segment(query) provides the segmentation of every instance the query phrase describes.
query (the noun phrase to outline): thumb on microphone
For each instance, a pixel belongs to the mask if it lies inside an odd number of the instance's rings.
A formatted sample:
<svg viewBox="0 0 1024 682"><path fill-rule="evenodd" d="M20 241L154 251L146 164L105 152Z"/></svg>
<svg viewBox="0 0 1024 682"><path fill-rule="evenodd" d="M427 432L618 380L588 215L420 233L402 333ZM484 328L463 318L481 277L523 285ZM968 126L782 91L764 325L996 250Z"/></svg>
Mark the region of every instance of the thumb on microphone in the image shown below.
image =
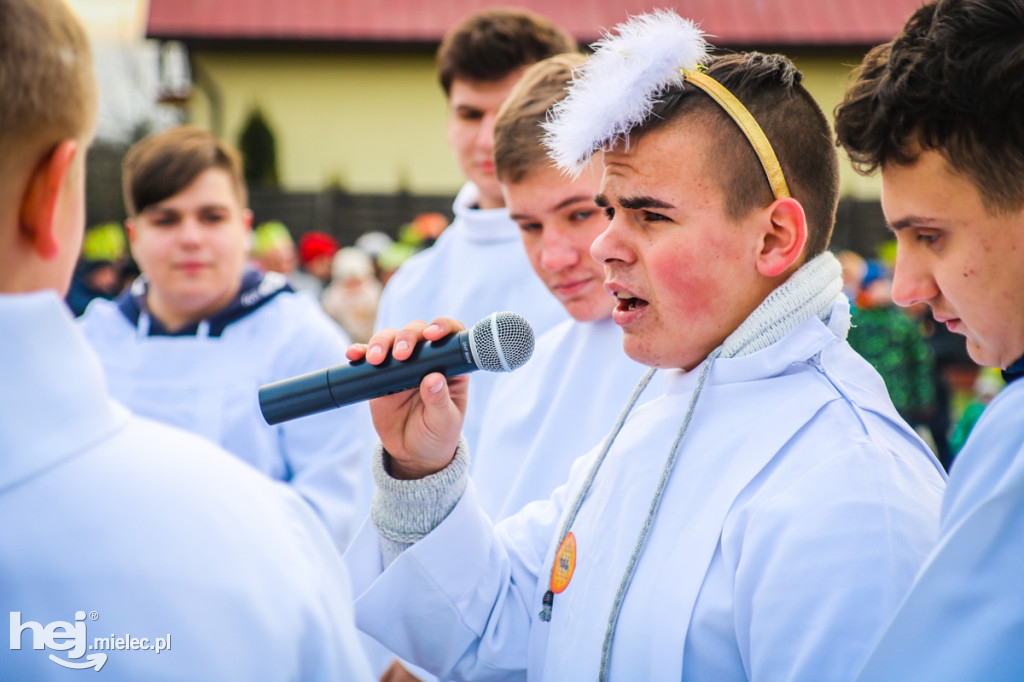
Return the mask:
<svg viewBox="0 0 1024 682"><path fill-rule="evenodd" d="M439 373L432 373L425 377L421 385L423 402L439 406L444 405L447 401L448 397L445 377Z"/></svg>
<svg viewBox="0 0 1024 682"><path fill-rule="evenodd" d="M454 456L459 441L465 411L469 377L463 376L446 379L442 373L431 373L424 378L416 392L411 392L412 397L389 396L370 401L375 423L386 449L391 456L389 471L392 476L399 479L419 479L444 469ZM375 410L397 399L401 404L397 411L405 415L398 420L405 423L396 430L382 427L397 415L391 409Z"/></svg>
<svg viewBox="0 0 1024 682"><path fill-rule="evenodd" d="M452 455L459 438L466 408L466 400L469 377L463 376L447 379L442 373L431 373L420 384L420 397L423 404L423 423L429 435L426 437L440 445L452 442Z"/></svg>

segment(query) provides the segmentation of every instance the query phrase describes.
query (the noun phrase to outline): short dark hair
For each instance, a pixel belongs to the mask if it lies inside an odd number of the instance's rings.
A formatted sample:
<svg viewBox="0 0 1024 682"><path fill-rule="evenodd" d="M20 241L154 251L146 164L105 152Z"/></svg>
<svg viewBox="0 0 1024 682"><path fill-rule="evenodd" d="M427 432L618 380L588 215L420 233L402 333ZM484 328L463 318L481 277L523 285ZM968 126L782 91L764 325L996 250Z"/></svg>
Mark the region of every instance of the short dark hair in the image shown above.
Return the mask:
<svg viewBox="0 0 1024 682"><path fill-rule="evenodd" d="M238 151L215 137L210 131L194 126L178 126L148 136L129 149L123 163L123 184L125 207L130 216L137 215L148 207L175 195L190 185L200 174L209 169L216 168L226 171L241 206L247 206L247 194L244 181L242 160Z"/></svg>
<svg viewBox="0 0 1024 682"><path fill-rule="evenodd" d="M802 75L788 58L781 55L751 52L713 57L707 62L707 74L726 87L748 110L761 127L776 153L792 196L804 209L807 225L806 257L811 258L825 251L831 237L838 200L838 160L827 118L802 83ZM767 206L774 198L767 176L752 146L738 126L711 97L690 83L662 94L646 124L630 133L632 137L684 116L695 116L706 122L717 143L711 173L719 179L727 200L726 213L735 220L757 208Z"/></svg>
<svg viewBox="0 0 1024 682"><path fill-rule="evenodd" d="M546 119L547 112L554 103L564 98L571 83L574 70L586 63L587 58L579 53L567 53L544 59L530 67L509 94L499 111L495 122L494 143L494 155L496 174L500 182L521 182L529 173L541 166L553 166L546 147L541 143L545 132L541 125Z"/></svg>
<svg viewBox="0 0 1024 682"><path fill-rule="evenodd" d="M1024 207L1024 0L942 0L921 6L910 18L899 35L890 42L872 49L856 72L855 79L835 113L838 143L847 151L859 171L868 174L890 164L904 165L913 163L919 150L934 150L940 153L954 170L965 175L978 190L988 212L1013 211Z"/></svg>
<svg viewBox="0 0 1024 682"><path fill-rule="evenodd" d="M449 31L440 45L437 55L439 81L446 95L450 95L451 85L456 78L479 82L491 82L500 81L518 69L559 53L576 51L578 47L574 38L545 17L527 10L510 8L492 8L475 13L464 19Z"/></svg>

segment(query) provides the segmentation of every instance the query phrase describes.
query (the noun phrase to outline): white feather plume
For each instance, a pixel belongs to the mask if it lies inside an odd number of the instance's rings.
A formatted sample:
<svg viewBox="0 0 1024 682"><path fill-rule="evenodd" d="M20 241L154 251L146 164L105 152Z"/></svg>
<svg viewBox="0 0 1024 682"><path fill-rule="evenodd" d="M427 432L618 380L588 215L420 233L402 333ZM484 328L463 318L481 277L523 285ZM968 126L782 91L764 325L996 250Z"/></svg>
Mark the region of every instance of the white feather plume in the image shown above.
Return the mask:
<svg viewBox="0 0 1024 682"><path fill-rule="evenodd" d="M701 30L692 22L669 10L655 10L651 13L635 16L615 28L616 36L606 32L603 39L593 44L595 52L575 75L567 96L554 105L544 126L546 133L543 141L556 165L565 171L578 174L594 152L627 138L630 131L647 120L659 95L668 88L683 84L683 70L693 70L708 57L708 45Z"/></svg>

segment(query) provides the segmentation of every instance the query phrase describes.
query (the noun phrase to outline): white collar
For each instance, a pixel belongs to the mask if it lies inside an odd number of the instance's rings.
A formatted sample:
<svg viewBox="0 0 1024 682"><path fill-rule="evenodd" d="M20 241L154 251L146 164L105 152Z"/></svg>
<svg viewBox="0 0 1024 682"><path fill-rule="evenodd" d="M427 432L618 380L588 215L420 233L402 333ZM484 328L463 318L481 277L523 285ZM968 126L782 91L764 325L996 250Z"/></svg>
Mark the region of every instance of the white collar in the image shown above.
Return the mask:
<svg viewBox="0 0 1024 682"><path fill-rule="evenodd" d="M510 219L508 208L484 209L474 208L480 194L476 184L469 182L462 187L453 204L453 211L456 217L454 224L449 229L461 232L468 241L481 243L513 241L518 242L520 238L518 225Z"/></svg>

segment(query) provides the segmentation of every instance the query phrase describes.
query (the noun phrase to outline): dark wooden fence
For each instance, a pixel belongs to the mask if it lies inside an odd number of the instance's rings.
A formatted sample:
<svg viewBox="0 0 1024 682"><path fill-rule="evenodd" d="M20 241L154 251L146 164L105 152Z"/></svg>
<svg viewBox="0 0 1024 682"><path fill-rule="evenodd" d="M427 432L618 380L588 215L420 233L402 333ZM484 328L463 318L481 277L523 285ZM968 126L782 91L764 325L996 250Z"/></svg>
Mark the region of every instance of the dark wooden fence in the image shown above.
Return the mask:
<svg viewBox="0 0 1024 682"><path fill-rule="evenodd" d="M356 238L369 231L380 231L395 237L401 226L410 222L416 215L426 212L441 212L451 221L452 196L426 196L401 193L384 195L354 194L333 190L318 192L289 192L267 189L250 190L250 206L254 215L254 226L269 220L278 220L284 223L296 238L307 231L318 230L333 235L342 245L351 245Z"/></svg>

